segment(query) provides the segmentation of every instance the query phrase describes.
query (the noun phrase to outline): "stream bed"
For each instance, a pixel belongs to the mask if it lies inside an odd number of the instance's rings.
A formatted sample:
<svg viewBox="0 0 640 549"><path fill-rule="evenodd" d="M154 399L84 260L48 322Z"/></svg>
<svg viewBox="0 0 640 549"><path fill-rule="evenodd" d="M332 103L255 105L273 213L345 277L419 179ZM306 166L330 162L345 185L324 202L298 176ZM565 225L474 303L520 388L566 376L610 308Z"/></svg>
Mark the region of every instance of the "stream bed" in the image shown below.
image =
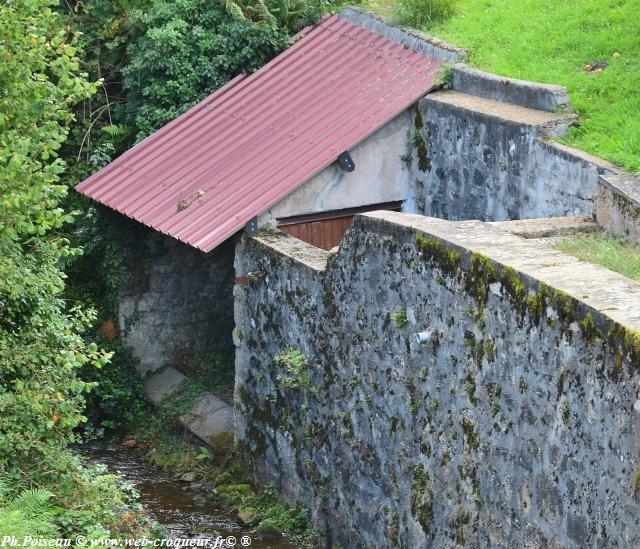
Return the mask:
<svg viewBox="0 0 640 549"><path fill-rule="evenodd" d="M256 549L294 549L294 546L281 539L273 540L261 538L249 527L239 524L232 513L217 508L210 503L200 504L192 493L184 490L185 484L175 479L160 469L146 462L139 451L118 444L94 443L78 447L78 452L94 464L104 464L111 473L117 473L134 486L140 494L140 502L150 517L166 528L166 538L194 539L207 538L215 539L219 536L226 538L231 535L238 540L237 547L241 547L240 539L244 536L250 536L250 547Z"/></svg>

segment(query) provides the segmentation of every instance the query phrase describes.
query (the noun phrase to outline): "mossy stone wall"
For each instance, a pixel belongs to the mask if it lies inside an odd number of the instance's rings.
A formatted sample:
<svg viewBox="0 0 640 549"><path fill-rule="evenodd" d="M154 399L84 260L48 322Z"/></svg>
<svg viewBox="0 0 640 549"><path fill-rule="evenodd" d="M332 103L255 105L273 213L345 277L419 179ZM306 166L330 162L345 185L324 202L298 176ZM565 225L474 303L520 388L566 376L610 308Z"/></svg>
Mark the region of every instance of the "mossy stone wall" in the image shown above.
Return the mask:
<svg viewBox="0 0 640 549"><path fill-rule="evenodd" d="M259 478L274 483L285 497L306 502L328 541L342 547L630 547L640 545L638 399L640 364L640 287L622 277L476 221L452 222L390 212L359 216L337 253L329 254L290 237L267 234L243 239L236 252L236 276L248 275L248 286L236 286L236 429ZM300 355L307 357L292 370L283 357ZM417 344L415 333L431 331L429 343ZM303 383L291 383L292 371L299 375L304 367Z"/></svg>

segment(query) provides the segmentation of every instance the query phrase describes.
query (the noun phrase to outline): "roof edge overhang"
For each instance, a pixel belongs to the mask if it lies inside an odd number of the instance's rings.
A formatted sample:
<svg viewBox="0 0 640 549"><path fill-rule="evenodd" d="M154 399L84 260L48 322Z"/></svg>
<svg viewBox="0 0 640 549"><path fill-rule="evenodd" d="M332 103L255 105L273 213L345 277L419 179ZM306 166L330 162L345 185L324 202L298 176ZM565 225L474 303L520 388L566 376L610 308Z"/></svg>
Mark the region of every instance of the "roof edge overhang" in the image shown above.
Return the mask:
<svg viewBox="0 0 640 549"><path fill-rule="evenodd" d="M247 213L238 212L235 224L231 227L217 232L215 238L212 233L189 236L171 228L181 221L168 225L161 217L157 220L143 213L139 214L126 205L132 203L130 198L123 207L109 197L117 197L114 190L105 194L100 186L100 180L119 178L127 183L124 187L126 196L133 194L128 185L127 171L133 173L131 165L151 151L159 142L170 142L172 132L181 132L186 135L184 126L198 122L199 118L206 116L207 109L216 109L216 102L231 101L227 98L235 88L259 89L259 85L254 85L259 78L270 79L269 73L279 63L280 68L294 57L292 50L306 47L307 38L318 41L317 35L330 20L342 20L384 38L391 44L401 44L406 49L428 59L434 76L441 64L460 60L465 52L444 42L413 30L393 26L375 15L353 8L347 8L335 16L330 16L298 33L293 45L252 75L239 75L196 105L133 147L100 171L75 187L77 191L132 219L142 223L159 232L204 252L210 251L244 227L247 221L262 213L286 196L292 193L312 177L331 165L341 153L354 147L361 143L395 117L406 110L435 87L435 78L421 84L404 84L419 87L419 93L407 94L407 99L394 105L384 115L376 114L374 123L366 127L366 131L353 132L343 131L354 138L345 145L337 148L334 154L325 157L322 162L281 192L274 192L269 186L262 189L265 201L258 210L254 209ZM158 193L156 184L145 182L151 193ZM346 142L343 134L336 141ZM153 206L147 206L145 211L154 210ZM418 81L422 75L418 73L415 77ZM324 58L320 57L318 63L324 62ZM218 212L218 217L225 217ZM383 101L382 96L377 102ZM170 150L165 155L174 152Z"/></svg>

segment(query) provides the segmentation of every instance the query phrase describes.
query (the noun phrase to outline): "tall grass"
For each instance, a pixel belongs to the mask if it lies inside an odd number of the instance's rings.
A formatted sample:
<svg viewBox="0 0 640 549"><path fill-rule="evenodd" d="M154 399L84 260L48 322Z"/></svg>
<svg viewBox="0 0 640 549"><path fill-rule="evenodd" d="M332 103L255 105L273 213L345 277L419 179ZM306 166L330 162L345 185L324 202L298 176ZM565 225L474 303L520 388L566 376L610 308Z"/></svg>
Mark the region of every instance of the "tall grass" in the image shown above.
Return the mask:
<svg viewBox="0 0 640 549"><path fill-rule="evenodd" d="M576 235L565 238L554 246L557 249L585 261L598 264L623 275L640 282L640 250L626 242L606 233L601 234Z"/></svg>
<svg viewBox="0 0 640 549"><path fill-rule="evenodd" d="M455 13L455 0L396 0L391 7L393 18L406 25L418 28L426 26L432 23L446 19Z"/></svg>

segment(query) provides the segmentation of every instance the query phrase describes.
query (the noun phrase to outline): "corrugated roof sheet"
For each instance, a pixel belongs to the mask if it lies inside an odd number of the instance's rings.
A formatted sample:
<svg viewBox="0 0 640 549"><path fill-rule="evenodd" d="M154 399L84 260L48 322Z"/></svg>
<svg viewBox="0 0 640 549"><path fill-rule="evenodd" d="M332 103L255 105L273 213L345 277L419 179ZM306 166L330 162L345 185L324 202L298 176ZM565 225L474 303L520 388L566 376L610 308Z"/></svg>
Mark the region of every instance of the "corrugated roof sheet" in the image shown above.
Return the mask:
<svg viewBox="0 0 640 549"><path fill-rule="evenodd" d="M344 151L349 150L428 92L434 86L434 75L441 65L435 60L338 16L330 17L307 30L297 42L254 74L239 76L76 187L79 192L159 231L204 251L209 251L335 160Z"/></svg>

